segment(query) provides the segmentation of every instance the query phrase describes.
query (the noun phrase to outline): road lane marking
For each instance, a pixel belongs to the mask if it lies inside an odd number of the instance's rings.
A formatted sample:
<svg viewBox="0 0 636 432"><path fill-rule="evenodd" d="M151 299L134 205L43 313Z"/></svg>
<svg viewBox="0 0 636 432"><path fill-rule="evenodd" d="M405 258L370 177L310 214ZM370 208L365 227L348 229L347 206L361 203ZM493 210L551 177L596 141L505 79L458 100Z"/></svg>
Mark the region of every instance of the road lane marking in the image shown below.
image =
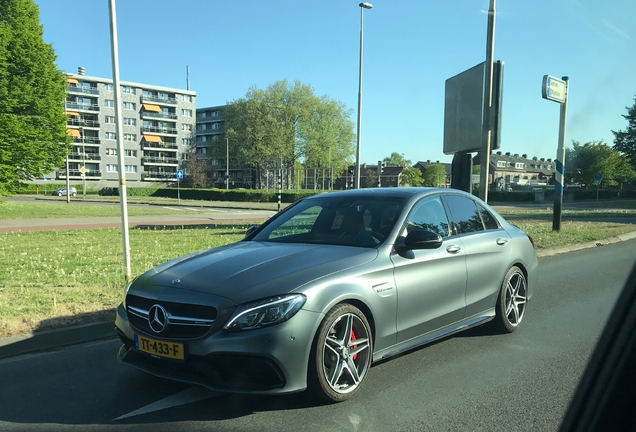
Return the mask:
<svg viewBox="0 0 636 432"><path fill-rule="evenodd" d="M224 393L215 392L204 387L194 386L194 387L167 397L131 412L123 415L112 420L115 421L131 417L145 414L191 403L220 396Z"/></svg>

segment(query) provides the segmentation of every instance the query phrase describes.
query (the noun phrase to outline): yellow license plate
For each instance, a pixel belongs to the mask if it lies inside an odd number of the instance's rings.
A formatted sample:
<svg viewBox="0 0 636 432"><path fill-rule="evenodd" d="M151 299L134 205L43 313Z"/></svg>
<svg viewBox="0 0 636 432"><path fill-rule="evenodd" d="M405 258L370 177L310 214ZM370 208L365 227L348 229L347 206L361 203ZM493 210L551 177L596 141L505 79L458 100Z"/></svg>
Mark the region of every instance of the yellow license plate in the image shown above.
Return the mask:
<svg viewBox="0 0 636 432"><path fill-rule="evenodd" d="M139 350L153 355L175 359L184 360L185 351L184 344L157 340L135 334L134 336L135 348Z"/></svg>

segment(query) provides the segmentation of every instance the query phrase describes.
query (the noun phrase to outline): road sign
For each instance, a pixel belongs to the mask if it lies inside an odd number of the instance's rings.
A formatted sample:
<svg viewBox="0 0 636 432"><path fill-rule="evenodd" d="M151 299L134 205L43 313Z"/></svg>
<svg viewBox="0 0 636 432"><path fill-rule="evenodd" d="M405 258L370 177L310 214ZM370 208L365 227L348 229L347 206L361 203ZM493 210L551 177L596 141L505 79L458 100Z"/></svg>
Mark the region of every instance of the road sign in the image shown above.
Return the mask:
<svg viewBox="0 0 636 432"><path fill-rule="evenodd" d="M184 174L183 170L177 170L176 173L176 178L179 179L183 179L184 175Z"/></svg>
<svg viewBox="0 0 636 432"><path fill-rule="evenodd" d="M597 172L594 176L594 178L595 182L600 183L600 182L602 178L602 174L598 173Z"/></svg>
<svg viewBox="0 0 636 432"><path fill-rule="evenodd" d="M543 79L542 92L542 98L562 103L564 103L566 98L566 83L565 81L549 75L544 75Z"/></svg>
<svg viewBox="0 0 636 432"><path fill-rule="evenodd" d="M79 172L80 170L81 174L85 174L88 170L83 166L81 168L80 166Z"/></svg>

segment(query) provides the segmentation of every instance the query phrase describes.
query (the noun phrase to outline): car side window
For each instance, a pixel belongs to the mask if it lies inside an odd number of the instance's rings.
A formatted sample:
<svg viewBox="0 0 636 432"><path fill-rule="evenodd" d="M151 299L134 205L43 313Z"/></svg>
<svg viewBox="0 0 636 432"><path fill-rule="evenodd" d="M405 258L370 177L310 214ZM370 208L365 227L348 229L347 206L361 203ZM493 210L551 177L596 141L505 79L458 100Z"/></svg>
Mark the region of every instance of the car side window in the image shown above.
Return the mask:
<svg viewBox="0 0 636 432"><path fill-rule="evenodd" d="M406 228L407 233L416 228L423 229L434 232L443 237L448 237L450 233L448 219L442 203L440 197L432 197L424 200L416 204L407 221Z"/></svg>
<svg viewBox="0 0 636 432"><path fill-rule="evenodd" d="M480 213L475 201L467 197L456 195L447 195L446 199L457 234L464 234L473 232L484 231L484 226Z"/></svg>
<svg viewBox="0 0 636 432"><path fill-rule="evenodd" d="M486 230L494 230L499 229L499 224L496 218L484 207L479 203L477 204Z"/></svg>

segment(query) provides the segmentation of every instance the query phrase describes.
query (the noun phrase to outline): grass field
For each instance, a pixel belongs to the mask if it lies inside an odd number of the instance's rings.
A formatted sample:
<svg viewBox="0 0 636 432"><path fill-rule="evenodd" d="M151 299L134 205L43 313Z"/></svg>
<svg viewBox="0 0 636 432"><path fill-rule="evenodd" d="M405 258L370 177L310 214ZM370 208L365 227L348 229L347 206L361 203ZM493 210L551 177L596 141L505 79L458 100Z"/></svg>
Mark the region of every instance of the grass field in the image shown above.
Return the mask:
<svg viewBox="0 0 636 432"><path fill-rule="evenodd" d="M114 318L113 309L122 299L124 287L124 270L122 252L121 229L104 228L89 230L23 232L0 234L0 337L73 324ZM179 227L174 229L130 229L131 265L133 277L159 264L175 257L241 240L248 225ZM628 223L597 221L602 217L636 216L636 212L597 211L566 214L560 232L552 232L551 212L533 211L501 211L514 223L532 236L538 250L557 246L605 239L636 230L636 226ZM64 203L37 204L24 206L20 203L0 201L0 219L21 214L22 218L40 217L41 212L57 212L57 217L68 217L69 206ZM71 206L89 212L98 209L101 216L106 216L104 206ZM53 210L51 206L61 206L60 210ZM143 211L167 209L139 209Z"/></svg>

